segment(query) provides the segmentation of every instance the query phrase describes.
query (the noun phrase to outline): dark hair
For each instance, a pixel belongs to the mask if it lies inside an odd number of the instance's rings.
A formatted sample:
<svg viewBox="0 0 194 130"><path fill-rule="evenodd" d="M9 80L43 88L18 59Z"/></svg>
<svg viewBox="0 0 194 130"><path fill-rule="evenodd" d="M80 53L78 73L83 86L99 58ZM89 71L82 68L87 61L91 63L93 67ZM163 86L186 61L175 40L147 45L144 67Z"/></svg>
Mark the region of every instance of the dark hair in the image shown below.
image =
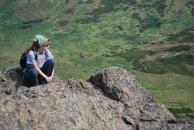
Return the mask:
<svg viewBox="0 0 194 130"><path fill-rule="evenodd" d="M41 46L39 45L37 41L34 41L30 47L28 48L26 48L25 52L24 52L26 56L28 54L30 50L34 51L38 51L39 50Z"/></svg>

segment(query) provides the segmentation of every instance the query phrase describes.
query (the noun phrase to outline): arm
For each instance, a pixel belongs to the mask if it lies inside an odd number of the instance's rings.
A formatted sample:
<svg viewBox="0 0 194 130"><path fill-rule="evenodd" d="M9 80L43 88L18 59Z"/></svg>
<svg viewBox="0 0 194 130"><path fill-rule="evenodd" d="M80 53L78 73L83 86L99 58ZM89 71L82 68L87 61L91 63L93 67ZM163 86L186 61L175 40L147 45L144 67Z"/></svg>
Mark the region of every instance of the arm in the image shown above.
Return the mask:
<svg viewBox="0 0 194 130"><path fill-rule="evenodd" d="M47 80L48 78L48 76L44 74L41 70L37 65L38 64L33 64L33 66L42 77Z"/></svg>
<svg viewBox="0 0 194 130"><path fill-rule="evenodd" d="M40 69L37 65L35 58L35 54L32 50L30 51L29 52L27 56L27 64L33 65L31 66L36 69L39 74L44 78L46 78L46 76Z"/></svg>
<svg viewBox="0 0 194 130"><path fill-rule="evenodd" d="M38 68L37 64L33 64L33 66L42 77L48 82L52 81L53 76L54 72L54 69L51 76L49 77L43 73L39 67Z"/></svg>
<svg viewBox="0 0 194 130"><path fill-rule="evenodd" d="M54 68L51 75L53 78L54 74Z"/></svg>

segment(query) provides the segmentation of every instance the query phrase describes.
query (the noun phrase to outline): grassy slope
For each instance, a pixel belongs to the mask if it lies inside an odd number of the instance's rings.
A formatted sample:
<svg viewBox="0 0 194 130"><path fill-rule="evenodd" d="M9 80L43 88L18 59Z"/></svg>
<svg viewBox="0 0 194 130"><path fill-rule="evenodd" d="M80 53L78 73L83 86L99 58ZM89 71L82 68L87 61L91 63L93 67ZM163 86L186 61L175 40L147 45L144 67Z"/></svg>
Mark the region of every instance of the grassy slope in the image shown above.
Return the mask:
<svg viewBox="0 0 194 130"><path fill-rule="evenodd" d="M177 117L180 118L194 118L194 106L193 102L194 94L193 96L194 91L194 87L193 86L194 82L194 78L192 77L174 74L174 73L163 74L163 75L158 74L154 74L137 72L135 74L138 81L140 81L142 85L151 91L156 99L158 101L161 103L166 105L169 110L176 114Z"/></svg>
<svg viewBox="0 0 194 130"><path fill-rule="evenodd" d="M56 73L63 79L65 78L74 77L88 79L91 74L100 69L110 66L119 66L131 70L135 69L142 71L146 68L152 68L149 70L143 72L158 72L158 67L155 66L155 61L144 64L140 66L141 61L145 55L150 55L161 52L155 51L153 52L148 49L148 51L142 50L138 48L152 42L156 43L164 39L177 44L184 42L193 42L191 35L193 35L191 28L194 27L192 14L188 8L186 8L186 0L176 0L173 4L173 0L159 1L154 2L153 0L135 2L135 0L129 2L127 1L107 0L100 3L100 0L84 2L75 0L67 1L57 0L52 3L48 1L32 1L29 3L25 1L1 0L0 27L0 67L18 65L19 57L23 50L30 45L34 35L38 33L47 35L52 39L53 43L51 49L55 56L57 61ZM177 108L193 108L193 100L192 95L193 91L192 87L194 84L189 76L183 76L171 73L170 75L173 79L166 79L167 74L161 74L157 75L142 73L135 73L139 81L146 87L150 89L158 100L168 106L178 117L193 117L188 115L181 115L176 113ZM176 65L174 70L174 68L169 71L167 66L168 72L178 72L176 70L185 70ZM184 92L183 100L179 99L176 95ZM161 72L163 66L163 62L159 62L160 70ZM184 86L185 89L180 89L180 86ZM186 70L179 74L185 74ZM166 102L172 99L173 99L173 102ZM192 6L192 0L191 1L189 6ZM191 116L194 112L190 111ZM168 59L166 64L169 64ZM183 82L188 80L190 82ZM183 62L178 60L179 63ZM164 82L166 87L164 88Z"/></svg>

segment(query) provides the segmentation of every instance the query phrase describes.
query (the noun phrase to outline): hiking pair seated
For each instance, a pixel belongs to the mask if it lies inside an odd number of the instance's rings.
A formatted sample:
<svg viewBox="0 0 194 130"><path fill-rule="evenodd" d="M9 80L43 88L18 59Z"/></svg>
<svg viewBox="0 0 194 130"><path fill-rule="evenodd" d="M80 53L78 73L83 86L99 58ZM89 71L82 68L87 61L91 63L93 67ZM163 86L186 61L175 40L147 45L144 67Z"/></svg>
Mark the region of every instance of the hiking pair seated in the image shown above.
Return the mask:
<svg viewBox="0 0 194 130"><path fill-rule="evenodd" d="M55 63L54 58L52 54L49 49L51 42L49 39L41 35L36 35L32 44L31 47L27 48L20 59L20 65L21 65L23 69L24 79L27 86L34 86L38 85L45 84L52 81L54 74L54 69Z"/></svg>

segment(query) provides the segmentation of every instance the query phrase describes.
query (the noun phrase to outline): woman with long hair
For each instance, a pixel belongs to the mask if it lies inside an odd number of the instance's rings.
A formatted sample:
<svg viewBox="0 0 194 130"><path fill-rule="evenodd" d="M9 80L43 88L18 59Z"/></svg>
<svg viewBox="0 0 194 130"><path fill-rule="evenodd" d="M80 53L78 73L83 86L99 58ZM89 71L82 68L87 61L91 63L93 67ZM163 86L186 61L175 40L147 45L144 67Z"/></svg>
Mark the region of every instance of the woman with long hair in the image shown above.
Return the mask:
<svg viewBox="0 0 194 130"><path fill-rule="evenodd" d="M32 44L31 47L27 48L25 52L26 57L27 55L26 66L24 70L24 79L28 86L34 86L38 85L45 84L52 81L54 74L54 69L55 63L54 58L52 54L49 49L51 42L49 39L42 35L36 35Z"/></svg>

